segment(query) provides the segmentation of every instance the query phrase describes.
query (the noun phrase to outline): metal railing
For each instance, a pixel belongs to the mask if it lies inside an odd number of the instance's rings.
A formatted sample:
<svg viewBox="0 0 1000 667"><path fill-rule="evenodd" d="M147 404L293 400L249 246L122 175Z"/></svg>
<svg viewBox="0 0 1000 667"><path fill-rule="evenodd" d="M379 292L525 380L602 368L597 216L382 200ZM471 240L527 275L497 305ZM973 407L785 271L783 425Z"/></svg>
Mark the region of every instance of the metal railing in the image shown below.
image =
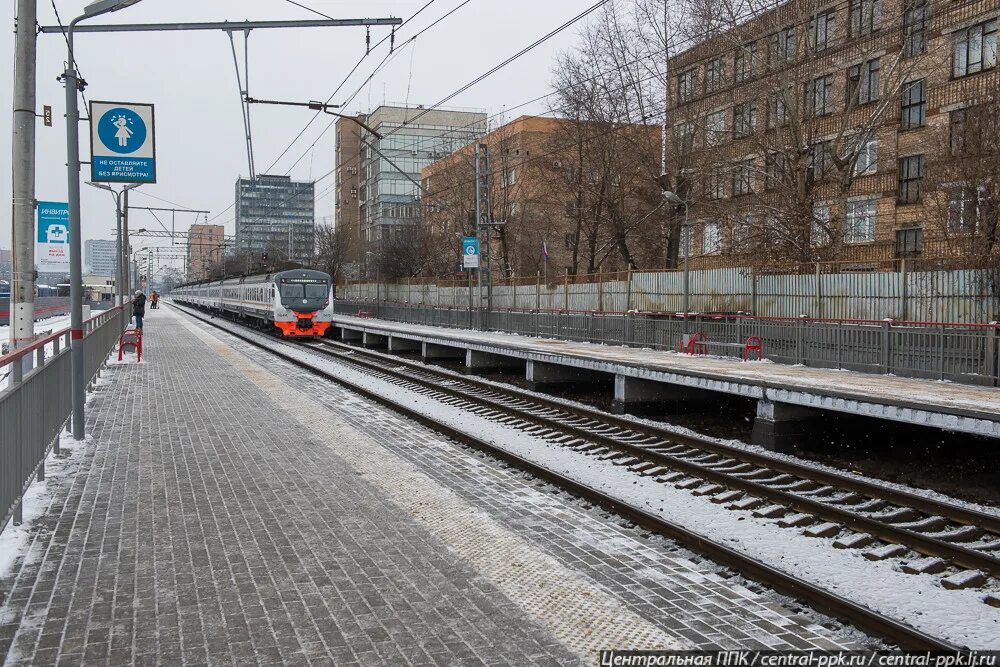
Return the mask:
<svg viewBox="0 0 1000 667"><path fill-rule="evenodd" d="M71 397L70 331L65 329L38 340L31 345L0 358L0 377L6 381L0 392L0 529L12 518L15 524L20 523L22 497L33 477L44 478L44 461L51 447L58 453L58 435L72 412ZM87 379L93 380L116 342L126 320L121 306L101 313L84 322L84 367Z"/></svg>
<svg viewBox="0 0 1000 667"><path fill-rule="evenodd" d="M942 380L989 386L1000 386L1000 325L995 323L979 325L921 322L794 318L773 318L727 315L714 316L640 312L608 313L556 310L489 310L420 306L382 302L337 300L334 311L350 315L360 310L372 310L381 319L446 327L471 328L577 341L677 351L684 335L700 331L706 335L710 355L743 357L742 345L749 335L762 337L764 358L777 363Z"/></svg>

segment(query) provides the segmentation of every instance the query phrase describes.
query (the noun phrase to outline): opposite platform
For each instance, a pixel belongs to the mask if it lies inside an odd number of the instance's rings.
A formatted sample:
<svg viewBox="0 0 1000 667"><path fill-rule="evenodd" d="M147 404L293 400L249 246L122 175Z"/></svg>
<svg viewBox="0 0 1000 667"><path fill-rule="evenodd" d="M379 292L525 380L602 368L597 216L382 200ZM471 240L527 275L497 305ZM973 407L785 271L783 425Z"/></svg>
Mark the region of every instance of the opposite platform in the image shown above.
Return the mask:
<svg viewBox="0 0 1000 667"><path fill-rule="evenodd" d="M544 490L517 472L471 453L338 388L167 309L148 312L143 364L111 364L91 406L87 425L93 439L70 455L75 469L49 481L50 507L34 521L25 555L0 582L0 650L11 664L521 664L592 664L600 647L697 647L820 648L857 647L864 639L799 609L662 541L649 541L569 496Z"/></svg>
<svg viewBox="0 0 1000 667"><path fill-rule="evenodd" d="M832 411L1000 438L1000 391L992 387L760 362L741 362L735 359L683 354L647 349L532 337L502 333L440 327L335 314L334 325L344 331L386 339L462 350L502 358L513 358L527 362L529 381L535 364L547 368L566 367L614 376L616 401L629 391L629 383L638 382L639 393L655 391L655 387L676 387L734 395L757 400L767 409L757 413L773 419L775 404L802 411Z"/></svg>

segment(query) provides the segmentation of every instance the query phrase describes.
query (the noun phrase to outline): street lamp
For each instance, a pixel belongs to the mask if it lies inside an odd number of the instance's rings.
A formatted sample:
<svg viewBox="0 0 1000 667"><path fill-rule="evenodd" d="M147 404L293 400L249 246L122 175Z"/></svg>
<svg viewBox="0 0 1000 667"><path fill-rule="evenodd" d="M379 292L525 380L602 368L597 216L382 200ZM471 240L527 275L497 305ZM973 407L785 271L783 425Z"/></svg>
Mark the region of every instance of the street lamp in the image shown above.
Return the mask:
<svg viewBox="0 0 1000 667"><path fill-rule="evenodd" d="M84 362L82 272L80 192L79 124L78 94L82 86L75 67L74 48L74 29L79 22L103 14L120 10L135 4L141 0L96 0L85 7L83 14L73 19L69 24L66 32L67 54L66 68L63 74L66 95L68 208L70 227L70 264L72 407L72 434L74 439L83 440L85 433L84 415L85 405L85 379Z"/></svg>
<svg viewBox="0 0 1000 667"><path fill-rule="evenodd" d="M118 274L116 278L116 305L120 306L124 304L127 286L126 281L125 257L122 232L122 220L123 216L122 205L122 196L126 191L139 187L140 183L133 183L125 185L122 190L116 190L109 185L102 183L88 182L88 185L111 192L116 202L116 221L117 225L116 248L116 263L118 267Z"/></svg>
<svg viewBox="0 0 1000 667"><path fill-rule="evenodd" d="M682 239L684 244L683 253L683 309L686 321L689 311L689 305L690 292L689 285L689 264L690 242L690 231L688 222L689 204L688 200L683 200L675 193L665 189L662 194L665 200L675 205L684 204L684 218L682 224Z"/></svg>

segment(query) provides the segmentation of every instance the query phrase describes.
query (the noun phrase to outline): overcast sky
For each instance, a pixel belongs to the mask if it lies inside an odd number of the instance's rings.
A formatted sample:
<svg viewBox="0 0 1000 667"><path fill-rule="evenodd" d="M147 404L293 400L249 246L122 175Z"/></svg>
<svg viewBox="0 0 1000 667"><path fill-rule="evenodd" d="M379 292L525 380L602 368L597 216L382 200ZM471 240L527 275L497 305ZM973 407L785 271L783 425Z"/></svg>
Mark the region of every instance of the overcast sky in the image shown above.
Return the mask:
<svg viewBox="0 0 1000 667"><path fill-rule="evenodd" d="M192 208L211 210L210 219L233 203L235 178L248 174L239 100L229 40L224 32L131 33L83 34L77 36L77 62L88 85L86 99L155 103L158 183L135 190ZM350 113L366 111L386 102L431 105L592 4L592 0L473 0L408 46L407 39L460 4L464 0L436 0L396 35L397 54L343 111ZM295 100L326 99L365 52L364 27L253 31L249 41L251 97ZM56 78L63 70L66 43L56 34L38 36L37 107L53 106L54 127L37 124L36 196L39 200L66 201L64 93ZM445 106L485 110L492 115L550 91L554 57L574 44L576 27L565 31ZM321 18L284 0L143 0L140 4L94 22L160 22ZM308 109L254 106L252 120L257 172L264 172L312 116ZM317 179L334 167L334 131L317 138L329 121L321 117L269 172L304 180ZM301 0L305 4L336 18L409 17L429 0ZM110 194L83 185L82 204L84 238L113 238L114 210ZM388 43L369 55L332 101L339 104L359 88L386 54ZM10 157L11 115L7 112L0 125L0 182L5 198L11 194ZM12 67L0 68L0 88L4 109L12 109ZM55 0L64 25L90 0ZM10 247L10 205L0 207L0 247ZM333 218L333 188L315 202L317 219ZM134 211L131 228L160 228L148 212ZM56 24L51 0L38 0L39 23ZM170 206L150 196L132 195L132 205ZM81 159L88 160L89 132L81 122ZM14 35L2 30L2 53L13 54ZM513 115L545 112L545 101L517 110ZM234 232L232 208L214 220ZM195 218L188 214L176 216L177 229L186 229ZM8 25L13 23L15 1L6 1ZM317 184L318 195L333 184L332 176ZM388 29L372 28L373 45ZM242 35L235 36L242 67Z"/></svg>

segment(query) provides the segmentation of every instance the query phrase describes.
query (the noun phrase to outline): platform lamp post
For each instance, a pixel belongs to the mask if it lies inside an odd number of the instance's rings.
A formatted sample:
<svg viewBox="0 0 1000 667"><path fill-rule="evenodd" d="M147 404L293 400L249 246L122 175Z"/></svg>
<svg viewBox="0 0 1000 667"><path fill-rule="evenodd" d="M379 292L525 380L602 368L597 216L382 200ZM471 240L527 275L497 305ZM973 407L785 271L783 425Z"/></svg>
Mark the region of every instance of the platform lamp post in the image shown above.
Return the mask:
<svg viewBox="0 0 1000 667"><path fill-rule="evenodd" d="M81 21L128 7L135 4L141 0L98 0L87 5L83 13L69 23L66 33L67 53L66 68L63 75L66 96L68 207L70 230L70 265L72 408L71 432L74 439L81 440L85 434L84 416L85 398L84 346L82 313L83 309L82 278L80 188L79 127L78 94L83 86L75 67L74 48L74 29Z"/></svg>
<svg viewBox="0 0 1000 667"><path fill-rule="evenodd" d="M686 322L690 311L689 304L690 296L689 275L690 231L688 219L689 215L689 204L687 200L683 200L675 193L666 189L662 194L666 201L676 205L683 204L684 208L684 218L682 224L682 239L684 244L683 253L683 310Z"/></svg>
<svg viewBox="0 0 1000 667"><path fill-rule="evenodd" d="M102 183L98 183L87 181L88 185L111 192L116 204L116 223L117 227L116 242L116 264L118 268L116 279L116 305L121 306L125 303L126 289L127 291L126 268L122 260L123 248L122 223L123 219L122 196L127 191L139 187L139 183L126 184L121 190L115 190L112 186Z"/></svg>

